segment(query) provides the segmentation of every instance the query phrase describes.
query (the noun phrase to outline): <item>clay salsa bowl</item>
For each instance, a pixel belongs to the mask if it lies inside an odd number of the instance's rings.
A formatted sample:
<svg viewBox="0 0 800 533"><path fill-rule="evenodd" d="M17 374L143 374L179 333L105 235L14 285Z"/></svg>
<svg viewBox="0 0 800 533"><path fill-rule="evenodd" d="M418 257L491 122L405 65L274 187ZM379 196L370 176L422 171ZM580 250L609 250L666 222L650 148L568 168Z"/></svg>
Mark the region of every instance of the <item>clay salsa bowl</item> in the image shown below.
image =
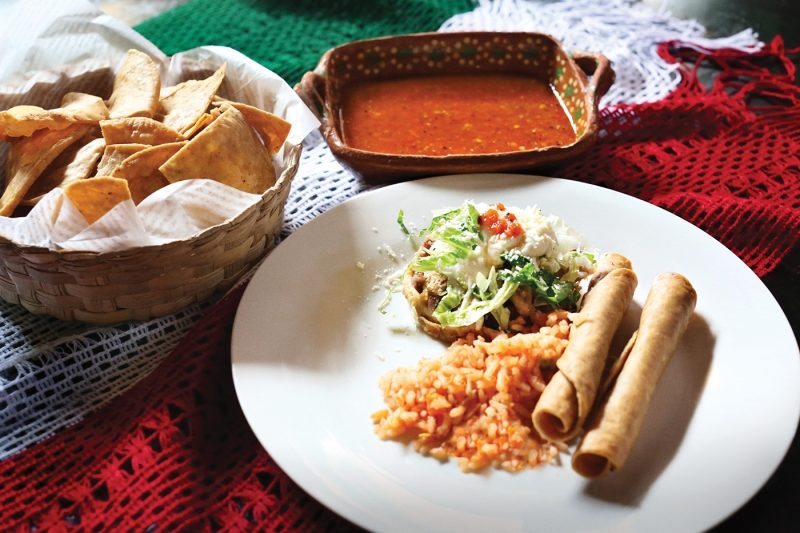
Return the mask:
<svg viewBox="0 0 800 533"><path fill-rule="evenodd" d="M314 71L306 73L295 89L321 120L321 131L333 154L342 164L371 182L386 183L425 175L523 170L577 156L592 144L596 137L598 101L613 83L614 73L607 58L600 54L565 50L554 37L538 33L465 32L461 33L426 33L386 37L352 42L332 48L323 55ZM474 74L478 73L523 74L550 84L558 94L575 130L575 141L563 146L553 146L508 152L478 154L418 155L398 155L357 149L344 142L342 115L343 94L350 85L369 80L416 77L443 74Z"/></svg>

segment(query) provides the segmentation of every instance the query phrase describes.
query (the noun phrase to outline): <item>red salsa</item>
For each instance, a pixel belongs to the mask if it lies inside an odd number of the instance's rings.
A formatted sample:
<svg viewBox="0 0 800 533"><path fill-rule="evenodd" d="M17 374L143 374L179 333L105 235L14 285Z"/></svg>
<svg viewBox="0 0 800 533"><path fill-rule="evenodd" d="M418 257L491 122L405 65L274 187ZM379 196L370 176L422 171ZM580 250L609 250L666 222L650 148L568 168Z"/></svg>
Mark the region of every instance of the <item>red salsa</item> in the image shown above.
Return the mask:
<svg viewBox="0 0 800 533"><path fill-rule="evenodd" d="M382 153L438 156L456 154L468 155L524 151L537 148L568 145L576 140L573 124L552 87L540 80L517 74L490 74L476 75L456 74L366 81L351 85L344 93L342 119L344 142L352 148Z"/></svg>
<svg viewBox="0 0 800 533"><path fill-rule="evenodd" d="M494 206L496 207L487 209L484 213L479 216L479 224L487 229L491 234L496 235L503 234L510 239L524 234L524 230L517 220L515 215L510 212L506 212L504 204L499 203Z"/></svg>

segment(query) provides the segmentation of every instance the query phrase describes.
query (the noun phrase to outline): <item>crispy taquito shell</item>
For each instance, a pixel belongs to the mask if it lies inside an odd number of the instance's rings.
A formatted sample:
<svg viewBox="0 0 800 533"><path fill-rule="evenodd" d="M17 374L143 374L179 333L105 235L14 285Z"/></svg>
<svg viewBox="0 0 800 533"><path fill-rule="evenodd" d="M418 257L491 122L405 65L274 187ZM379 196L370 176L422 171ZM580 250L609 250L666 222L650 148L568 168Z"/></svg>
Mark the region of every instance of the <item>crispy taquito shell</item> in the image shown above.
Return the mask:
<svg viewBox="0 0 800 533"><path fill-rule="evenodd" d="M567 349L557 363L558 371L545 388L532 414L532 421L538 433L544 438L551 441L569 441L580 431L594 403L608 356L611 341L628 308L637 284L637 277L630 267L630 261L618 254L606 254L599 260L597 270L597 279L584 298L583 306L573 321L573 329Z"/></svg>
<svg viewBox="0 0 800 533"><path fill-rule="evenodd" d="M688 280L679 274L665 273L657 277L649 293L642 312L638 331L625 351L620 372L607 397L601 405L572 458L573 470L588 478L597 478L623 466L639 433L655 387L686 329L696 304L696 292Z"/></svg>

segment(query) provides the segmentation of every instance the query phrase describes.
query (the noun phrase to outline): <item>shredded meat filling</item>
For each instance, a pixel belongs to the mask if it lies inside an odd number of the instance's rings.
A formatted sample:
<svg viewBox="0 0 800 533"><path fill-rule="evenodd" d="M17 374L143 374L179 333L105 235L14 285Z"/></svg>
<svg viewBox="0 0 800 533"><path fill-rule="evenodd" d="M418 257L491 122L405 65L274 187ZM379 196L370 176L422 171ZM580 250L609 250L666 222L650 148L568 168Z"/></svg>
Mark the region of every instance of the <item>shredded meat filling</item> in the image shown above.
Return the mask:
<svg viewBox="0 0 800 533"><path fill-rule="evenodd" d="M419 296L419 300L423 303L428 316L432 316L432 314L447 291L447 278L442 274L435 272L414 272L412 279L412 286Z"/></svg>

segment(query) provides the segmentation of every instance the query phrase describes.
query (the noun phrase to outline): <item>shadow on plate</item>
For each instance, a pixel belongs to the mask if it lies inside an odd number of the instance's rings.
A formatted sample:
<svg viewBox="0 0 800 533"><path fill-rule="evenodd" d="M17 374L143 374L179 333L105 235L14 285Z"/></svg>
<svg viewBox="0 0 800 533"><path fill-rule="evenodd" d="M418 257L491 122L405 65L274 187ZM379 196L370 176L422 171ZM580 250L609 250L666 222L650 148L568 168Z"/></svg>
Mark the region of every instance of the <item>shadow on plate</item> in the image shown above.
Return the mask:
<svg viewBox="0 0 800 533"><path fill-rule="evenodd" d="M715 340L706 320L696 313L692 318L680 345L657 385L639 436L624 467L605 478L587 483L584 492L587 496L608 502L629 506L638 506L655 480L671 461L681 444L705 385L712 358Z"/></svg>

